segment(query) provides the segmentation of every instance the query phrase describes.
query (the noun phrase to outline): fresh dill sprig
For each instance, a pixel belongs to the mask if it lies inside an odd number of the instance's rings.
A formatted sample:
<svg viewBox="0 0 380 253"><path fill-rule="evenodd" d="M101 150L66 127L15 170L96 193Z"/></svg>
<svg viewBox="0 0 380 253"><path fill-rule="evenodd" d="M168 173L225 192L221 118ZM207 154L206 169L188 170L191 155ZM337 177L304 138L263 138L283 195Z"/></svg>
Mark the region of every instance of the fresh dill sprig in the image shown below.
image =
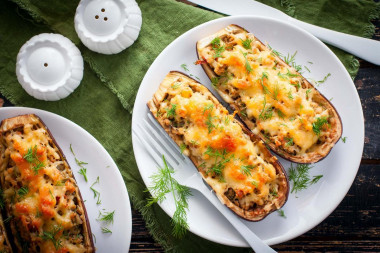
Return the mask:
<svg viewBox="0 0 380 253"><path fill-rule="evenodd" d="M40 161L38 156L37 153L37 145L33 146L35 147L28 148L27 152L23 157L26 161L32 165L32 170L34 171L35 175L37 175L39 170L43 168L45 165L44 163Z"/></svg>
<svg viewBox="0 0 380 253"><path fill-rule="evenodd" d="M28 194L29 190L30 189L26 186L23 186L25 187L21 187L20 190L19 188L17 192L20 197L22 197Z"/></svg>
<svg viewBox="0 0 380 253"><path fill-rule="evenodd" d="M109 212L105 212L103 213L99 211L99 215L97 220L99 221L103 221L108 224L111 223L112 225L114 221L114 217L115 211Z"/></svg>
<svg viewBox="0 0 380 253"><path fill-rule="evenodd" d="M186 211L188 210L188 197L191 196L191 192L189 188L178 183L172 176L174 170L167 165L165 157L163 155L163 162L164 166L159 168L158 172L151 177L153 184L154 185L148 188L151 193L153 197L148 199L147 207L155 203L163 201L168 193L172 193L175 202L176 210L173 216L172 220L173 228L172 232L174 236L180 238L184 236L188 228L187 217Z"/></svg>
<svg viewBox="0 0 380 253"><path fill-rule="evenodd" d="M218 37L214 38L211 42L212 48L215 52L213 58L217 58L221 57L223 52L225 51L225 47L221 45L221 41L220 37Z"/></svg>
<svg viewBox="0 0 380 253"><path fill-rule="evenodd" d="M247 58L247 53L248 55L247 51L245 54L244 52L240 50L240 51L243 55L245 59L245 67L248 73L250 73L252 70L252 68Z"/></svg>
<svg viewBox="0 0 380 253"><path fill-rule="evenodd" d="M312 124L312 128L315 134L317 134L319 137L322 127L326 124L328 124L328 118L326 117L317 117L316 121L313 123Z"/></svg>
<svg viewBox="0 0 380 253"><path fill-rule="evenodd" d="M89 163L78 160L75 153L74 152L73 147L72 149L72 144L70 144L70 150L73 155L75 159L75 161L80 168L78 172L78 174L82 175L84 178L86 182L88 182L87 173L87 169L82 166L87 164Z"/></svg>
<svg viewBox="0 0 380 253"><path fill-rule="evenodd" d="M208 129L208 133L211 133L214 128L216 128L216 125L212 122L216 119L218 118L215 115L214 117L210 115L212 114L210 112L207 116L207 118L205 124L206 124Z"/></svg>
<svg viewBox="0 0 380 253"><path fill-rule="evenodd" d="M215 160L214 164L211 167L207 168L206 173L213 173L218 176L220 177L222 176L222 172L225 166L225 164L229 162L234 156L232 155L228 156L228 152L224 149L222 151L220 150L214 149L210 147L209 146L206 150L206 152L204 154L209 156L210 158L214 158Z"/></svg>
<svg viewBox="0 0 380 253"><path fill-rule="evenodd" d="M309 174L310 168L314 168L308 164L299 164L295 167L294 168L292 163L291 166L289 170L289 181L293 181L293 189L292 187L291 193L295 192L296 193L307 188L309 186L318 182L323 176L324 175L318 175L313 177L313 179L310 178Z"/></svg>
<svg viewBox="0 0 380 253"><path fill-rule="evenodd" d="M286 138L284 139L288 142L286 142L286 146L293 146L294 144L293 138L284 137Z"/></svg>
<svg viewBox="0 0 380 253"><path fill-rule="evenodd" d="M345 142L346 144L347 137L343 137L341 138L344 144Z"/></svg>
<svg viewBox="0 0 380 253"><path fill-rule="evenodd" d="M87 173L87 169L83 167L82 166L78 172L78 174L79 174L83 176L86 182L88 182L87 174L85 173Z"/></svg>
<svg viewBox="0 0 380 253"><path fill-rule="evenodd" d="M188 69L186 64L181 64L181 67L187 72L190 70Z"/></svg>
<svg viewBox="0 0 380 253"><path fill-rule="evenodd" d="M182 143L180 146L180 150L182 154L183 152L187 147L186 144Z"/></svg>
<svg viewBox="0 0 380 253"><path fill-rule="evenodd" d="M176 104L172 104L172 106L167 112L167 117L174 117L176 114L176 109L177 105Z"/></svg>
<svg viewBox="0 0 380 253"><path fill-rule="evenodd" d="M98 176L96 181L92 184L90 188L92 191L94 195L94 199L97 198L97 202L96 203L97 205L101 204L100 196L100 192L93 188L94 185L99 183L99 176Z"/></svg>
<svg viewBox="0 0 380 253"><path fill-rule="evenodd" d="M248 38L244 40L242 39L240 39L242 43L242 45L245 49L249 50L247 49L251 49L251 44L253 40L252 40Z"/></svg>
<svg viewBox="0 0 380 253"><path fill-rule="evenodd" d="M112 234L112 232L109 228L103 227L101 227L102 234L103 233L108 233Z"/></svg>
<svg viewBox="0 0 380 253"><path fill-rule="evenodd" d="M319 84L321 84L325 82L328 78L329 77L331 76L331 73L329 73L321 80L316 82Z"/></svg>
<svg viewBox="0 0 380 253"><path fill-rule="evenodd" d="M310 183L310 184L314 184L318 182L323 176L324 175L315 175L317 176L313 176L313 178Z"/></svg>
<svg viewBox="0 0 380 253"><path fill-rule="evenodd" d="M55 249L58 249L62 247L62 240L57 236L59 232L63 229L63 227L59 225L54 225L54 227L52 231L43 231L42 235L40 236L43 240L48 241L48 240L52 241L53 245L54 245Z"/></svg>
<svg viewBox="0 0 380 253"><path fill-rule="evenodd" d="M241 172L246 175L249 176L251 176L251 170L255 168L257 166L249 165L242 165L241 168Z"/></svg>
<svg viewBox="0 0 380 253"><path fill-rule="evenodd" d="M280 210L277 210L279 214L279 216L284 217L282 218L286 218L286 216L283 210L282 209L278 209Z"/></svg>

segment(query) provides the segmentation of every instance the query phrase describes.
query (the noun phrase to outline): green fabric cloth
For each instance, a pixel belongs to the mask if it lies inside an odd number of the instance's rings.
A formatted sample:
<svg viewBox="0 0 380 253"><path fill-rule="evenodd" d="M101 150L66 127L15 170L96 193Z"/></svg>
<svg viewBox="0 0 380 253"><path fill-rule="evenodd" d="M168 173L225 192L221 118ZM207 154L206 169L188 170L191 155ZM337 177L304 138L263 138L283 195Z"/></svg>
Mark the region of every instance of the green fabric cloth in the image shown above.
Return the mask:
<svg viewBox="0 0 380 253"><path fill-rule="evenodd" d="M190 233L181 240L172 237L169 217L156 205L148 208L144 207L149 194L144 192L145 186L138 171L133 154L131 140L131 114L136 93L145 73L153 61L164 48L177 37L191 28L210 20L221 17L221 15L170 0L138 0L143 16L143 24L139 38L131 47L117 55L103 55L92 52L82 45L75 32L73 24L75 11L78 1L42 0L17 0L9 1L1 0L0 8L0 92L16 105L44 109L61 115L80 125L100 141L116 162L126 183L133 206L141 212L152 235L168 252L248 252L249 250L218 245ZM39 101L29 96L18 83L15 73L16 56L21 46L33 36L45 32L59 33L71 39L80 49L85 60L84 76L81 85L68 98L55 102ZM315 24L357 35L371 37L374 31L369 19L379 17L379 5L371 1L346 0L339 2L339 7L335 0L322 0L305 2L301 0L262 0L266 3L280 9L290 15ZM333 49L353 77L359 68L356 58L337 49Z"/></svg>

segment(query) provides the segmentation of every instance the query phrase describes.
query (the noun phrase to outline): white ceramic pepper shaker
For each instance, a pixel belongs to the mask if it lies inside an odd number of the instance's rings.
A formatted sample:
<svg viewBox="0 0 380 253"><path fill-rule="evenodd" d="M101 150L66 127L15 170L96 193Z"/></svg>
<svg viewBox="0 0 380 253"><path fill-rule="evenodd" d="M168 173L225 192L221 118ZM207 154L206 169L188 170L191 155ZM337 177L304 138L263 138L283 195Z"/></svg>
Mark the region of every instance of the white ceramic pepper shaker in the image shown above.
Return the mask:
<svg viewBox="0 0 380 253"><path fill-rule="evenodd" d="M17 57L16 72L18 81L26 91L30 95L40 100L55 101L66 97L70 94L77 88L81 81L83 76L83 59L79 50L69 39L59 34L51 34L45 33L33 37L22 46Z"/></svg>
<svg viewBox="0 0 380 253"><path fill-rule="evenodd" d="M142 21L141 11L137 4L134 0L81 0L77 8L75 18L75 29L83 44L91 50L103 54L115 54L120 52L133 44L137 38L141 29Z"/></svg>

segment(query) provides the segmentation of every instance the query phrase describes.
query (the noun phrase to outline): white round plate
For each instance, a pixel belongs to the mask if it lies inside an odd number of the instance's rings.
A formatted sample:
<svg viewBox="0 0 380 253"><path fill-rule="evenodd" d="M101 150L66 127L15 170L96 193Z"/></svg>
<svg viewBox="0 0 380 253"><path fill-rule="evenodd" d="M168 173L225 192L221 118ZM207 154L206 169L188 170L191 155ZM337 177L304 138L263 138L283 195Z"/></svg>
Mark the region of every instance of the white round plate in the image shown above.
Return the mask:
<svg viewBox="0 0 380 253"><path fill-rule="evenodd" d="M327 74L331 73L326 82L316 87L333 103L340 115L343 123L343 136L347 136L346 144L340 140L324 160L313 165L310 175L323 175L319 182L296 194L290 192L288 201L283 208L286 218L281 217L276 211L260 222L243 222L269 245L278 244L294 238L308 231L325 219L340 203L348 191L354 179L360 164L364 141L364 123L362 110L358 94L348 73L337 57L321 42L310 34L294 26L272 19L250 16L233 16L219 19L200 25L185 33L169 45L156 59L144 77L136 98L133 114L132 128L136 128L137 124L147 117L148 110L146 104L151 98L165 76L172 70L178 70L199 78L201 83L205 85L215 94L210 84L210 80L205 74L201 66L192 64L197 60L196 44L198 40L216 32L230 24L237 24L255 35L264 43L268 43L271 47L284 54L297 52L296 63L309 68L311 73L305 71L304 76L316 80L322 80ZM190 231L206 239L223 244L234 246L249 246L244 240L234 229L203 196L194 191L194 195L190 199L188 215L188 220ZM157 166L134 135L133 143L136 160L143 179L147 186L151 185L150 176L155 173ZM172 216L175 210L173 200L169 198L160 205L168 215ZM280 158L280 161L288 171L290 163ZM181 64L187 64L188 72L181 68Z"/></svg>
<svg viewBox="0 0 380 253"><path fill-rule="evenodd" d="M127 190L121 175L116 165L111 157L101 144L91 135L85 130L73 122L58 115L45 111L36 109L20 107L8 107L4 108L0 108L0 121L4 119L24 114L35 114L41 118L51 132L53 136L65 155L67 160L70 165L81 192L87 212L92 232L95 236L94 241L97 252L128 252L131 239L132 222L131 209ZM100 212L111 212L115 210L114 223L106 226L97 220ZM87 174L88 182L85 181L82 175L78 174L79 168L70 150L70 143L78 160L89 163L83 166L87 167ZM100 192L101 205L97 205L90 187L96 180L99 175L99 184L96 184L92 187ZM108 227L112 232L112 234L103 234L100 227Z"/></svg>

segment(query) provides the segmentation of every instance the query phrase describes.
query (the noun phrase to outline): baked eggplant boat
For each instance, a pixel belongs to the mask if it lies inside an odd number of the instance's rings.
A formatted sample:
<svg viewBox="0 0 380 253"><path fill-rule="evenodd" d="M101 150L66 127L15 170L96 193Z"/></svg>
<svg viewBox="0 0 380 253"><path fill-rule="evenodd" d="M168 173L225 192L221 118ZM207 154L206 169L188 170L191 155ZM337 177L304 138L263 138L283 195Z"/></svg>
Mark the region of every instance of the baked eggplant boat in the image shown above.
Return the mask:
<svg viewBox="0 0 380 253"><path fill-rule="evenodd" d="M156 119L169 135L192 161L205 180L215 192L220 201L242 218L252 221L259 221L273 211L282 207L287 199L289 187L287 178L283 168L278 161L276 157L271 154L262 141L242 126L240 122L234 119L234 115L230 114L211 93L208 89L193 79L179 72L170 72L164 79L152 99L148 103L148 107Z"/></svg>
<svg viewBox="0 0 380 253"><path fill-rule="evenodd" d="M78 187L73 174L62 152L49 131L40 118L35 115L29 114L3 120L0 127L0 134L2 149L0 160L0 181L3 192L5 211L10 231L9 236L13 239L15 252L94 252L95 248L93 243L91 230L84 204Z"/></svg>
<svg viewBox="0 0 380 253"><path fill-rule="evenodd" d="M253 35L237 25L230 25L220 31L197 42L197 52L200 63L217 91L226 102L235 110L239 116L252 132L257 135L275 152L284 158L297 163L314 163L327 156L335 144L340 139L342 132L342 125L340 117L334 107L314 86L292 67L279 58L278 53L270 49Z"/></svg>

